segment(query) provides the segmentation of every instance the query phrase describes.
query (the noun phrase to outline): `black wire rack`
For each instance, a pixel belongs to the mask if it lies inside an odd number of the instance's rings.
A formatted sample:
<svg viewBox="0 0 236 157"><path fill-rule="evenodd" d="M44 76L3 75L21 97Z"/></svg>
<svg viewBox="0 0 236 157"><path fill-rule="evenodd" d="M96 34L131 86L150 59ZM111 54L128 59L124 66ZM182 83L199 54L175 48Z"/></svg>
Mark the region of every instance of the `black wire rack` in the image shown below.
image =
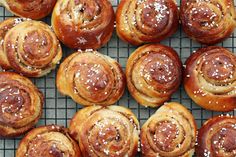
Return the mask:
<svg viewBox="0 0 236 157"><path fill-rule="evenodd" d="M31 79L34 83L43 93L45 97L45 101L43 109L43 113L42 117L38 123L37 126L53 124L62 125L68 127L70 121L73 116L78 110L83 107L75 103L71 98L61 95L57 90L55 86L55 80L57 69L46 76L41 78L35 79ZM203 109L197 105L188 97L183 88L182 85L177 92L173 95L170 101L178 102L186 106L191 112L194 116L198 126L198 128L208 119L215 115L226 114L235 115L236 111L228 112L229 113L207 111ZM126 64L128 57L137 47L125 43L118 38L114 31L112 38L108 43L98 51L113 58L117 60L121 64L123 69L125 69ZM177 32L169 38L160 43L171 47L175 49L178 53L183 63L190 56L192 52L199 48L203 47L203 46L189 39L183 32L181 28L179 28L178 32ZM123 96L115 105L121 105L130 108L136 115L140 123L140 126L155 112L157 108L147 108L139 105L130 95L127 90ZM0 138L0 157L15 157L15 153L19 142L23 137L18 137L16 138L8 139ZM227 48L231 51L235 53L236 45L236 39L235 32L225 41L217 45ZM14 16L7 11L4 7L0 7L0 21L8 18ZM63 58L69 55L73 51L63 46ZM115 10L116 10L119 0L110 0ZM51 18L50 16L42 20L50 25ZM180 5L179 0L177 0L178 5ZM236 0L234 0L235 5L236 4Z"/></svg>

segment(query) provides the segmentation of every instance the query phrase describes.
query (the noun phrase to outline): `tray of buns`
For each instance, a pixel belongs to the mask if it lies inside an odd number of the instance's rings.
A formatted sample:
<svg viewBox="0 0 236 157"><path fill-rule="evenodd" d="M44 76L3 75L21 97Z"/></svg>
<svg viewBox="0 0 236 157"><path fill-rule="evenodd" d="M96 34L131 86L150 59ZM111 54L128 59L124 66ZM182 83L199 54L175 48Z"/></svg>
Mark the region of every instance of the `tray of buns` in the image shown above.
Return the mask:
<svg viewBox="0 0 236 157"><path fill-rule="evenodd" d="M137 157L171 157L194 156L201 157L219 157L223 156L236 157L236 38L235 34L236 20L235 0L107 0L36 0L32 1L10 0L0 0L0 139L0 157Z"/></svg>

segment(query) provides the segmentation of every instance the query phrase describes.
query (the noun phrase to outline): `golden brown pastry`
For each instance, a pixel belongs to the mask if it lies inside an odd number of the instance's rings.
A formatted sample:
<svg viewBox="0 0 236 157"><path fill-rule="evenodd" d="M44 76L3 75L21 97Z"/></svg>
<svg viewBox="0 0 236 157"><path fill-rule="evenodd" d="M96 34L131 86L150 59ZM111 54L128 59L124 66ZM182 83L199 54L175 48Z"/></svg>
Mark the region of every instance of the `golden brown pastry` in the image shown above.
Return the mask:
<svg viewBox="0 0 236 157"><path fill-rule="evenodd" d="M4 50L4 37L5 37L7 32L12 28L22 22L26 20L27 19L21 18L10 18L5 20L0 23L0 66L4 69L11 69L10 63L9 62L7 58L6 52ZM28 18L27 20L29 20Z"/></svg>
<svg viewBox="0 0 236 157"><path fill-rule="evenodd" d="M215 44L221 42L225 39L227 38L233 33L236 26L236 15L233 0L182 0L180 18L181 16L182 27L185 33L191 38L203 44L207 44L210 45Z"/></svg>
<svg viewBox="0 0 236 157"><path fill-rule="evenodd" d="M57 0L0 0L0 4L1 4L9 10L9 11L18 16L23 17L34 19L40 19L47 16L47 15L51 13Z"/></svg>
<svg viewBox="0 0 236 157"><path fill-rule="evenodd" d="M96 51L81 51L74 53L64 60L59 69L57 76L57 88L62 94L70 96L76 102L80 104L85 106L98 105L106 106L107 105L111 105L118 101L123 94L125 87L125 77L120 65L113 59L109 57L99 53Z"/></svg>
<svg viewBox="0 0 236 157"><path fill-rule="evenodd" d="M30 80L24 77L14 73L8 72L0 72L0 137L13 137L18 136L24 133L35 125L38 121L41 116L42 110L43 101L43 97L41 93Z"/></svg>
<svg viewBox="0 0 236 157"><path fill-rule="evenodd" d="M195 149L196 133L197 128L196 123L192 115L185 107L178 103L172 102L164 105L157 110L147 121L142 127L141 132L141 139L142 153L144 157L192 157L194 153Z"/></svg>
<svg viewBox="0 0 236 157"><path fill-rule="evenodd" d="M122 0L118 6L116 16L116 21L117 33L120 38L125 41L134 45L140 45L144 43L159 42L164 39L175 33L178 27L179 22L178 9L175 0Z"/></svg>
<svg viewBox="0 0 236 157"><path fill-rule="evenodd" d="M128 60L126 68L126 73L128 88L130 93L134 98L138 102L142 105L147 106L156 107L162 104L166 101L170 99L171 95L177 90L179 86L181 81L182 71L182 65L180 60L176 52L171 48L163 45L157 44L152 44L150 45L145 45L139 48L134 52L131 55Z"/></svg>
<svg viewBox="0 0 236 157"><path fill-rule="evenodd" d="M228 50L222 47L210 46L212 47L202 48L198 50L190 56L186 62L186 67L184 77L184 86L187 93L195 103L206 109L210 110L219 111L230 111L236 108L236 68L235 70L236 64L236 56Z"/></svg>
<svg viewBox="0 0 236 157"><path fill-rule="evenodd" d="M57 63L59 62L62 56L62 52L60 44L55 35L48 25L42 22L30 20L27 20L18 24L9 30L6 34L4 38L4 49L5 53L1 53L1 56L7 60L9 64L8 66L15 70L17 72L30 77L40 77L45 75L55 68Z"/></svg>
<svg viewBox="0 0 236 157"><path fill-rule="evenodd" d="M197 143L196 152L197 157L205 157L203 156L210 157L235 157L236 155L236 117L230 116L218 116L210 119L206 122L204 124L200 129L198 133L198 139Z"/></svg>
<svg viewBox="0 0 236 157"><path fill-rule="evenodd" d="M138 148L139 134L139 125L138 121L133 113L129 109L119 106L111 106L107 107L95 106L92 106L79 110L73 118L71 122L69 127L70 133L79 143L82 155L85 157L108 157L106 156L115 157L134 157L137 152Z"/></svg>
<svg viewBox="0 0 236 157"><path fill-rule="evenodd" d="M114 23L115 17L113 9L111 4L109 0L58 0L52 14L52 25L55 32L58 38L67 46L71 48L84 50L87 49L97 49L101 47L108 42L112 35L114 27Z"/></svg>
<svg viewBox="0 0 236 157"><path fill-rule="evenodd" d="M18 148L16 153L16 157L79 157L81 156L79 148L76 142L69 136L68 129L65 128L61 126L51 125L47 126L42 126L34 129L29 132L21 141Z"/></svg>

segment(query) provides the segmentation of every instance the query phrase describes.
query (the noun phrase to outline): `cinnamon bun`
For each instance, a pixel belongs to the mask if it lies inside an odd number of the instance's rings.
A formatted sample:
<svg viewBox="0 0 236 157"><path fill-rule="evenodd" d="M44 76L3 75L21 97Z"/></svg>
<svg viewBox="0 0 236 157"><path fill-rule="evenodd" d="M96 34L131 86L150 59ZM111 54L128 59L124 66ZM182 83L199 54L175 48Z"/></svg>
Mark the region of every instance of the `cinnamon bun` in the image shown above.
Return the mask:
<svg viewBox="0 0 236 157"><path fill-rule="evenodd" d="M134 157L137 152L138 148L139 134L139 126L138 121L133 113L129 109L119 106L99 107L101 106L92 106L85 108L78 111L71 121L69 129L72 136L74 138L79 142L80 149L83 156L98 157L114 156L130 157Z"/></svg>
<svg viewBox="0 0 236 157"><path fill-rule="evenodd" d="M186 68L184 74L184 86L187 93L192 100L197 104L204 108L209 110L220 111L230 111L236 108L236 87L235 89L236 83L236 56L228 50L222 47L211 46L213 47L208 47L199 49L196 53L194 53L187 59L186 64Z"/></svg>
<svg viewBox="0 0 236 157"><path fill-rule="evenodd" d="M38 121L41 116L42 110L43 100L43 96L41 93L30 80L22 76L15 73L7 72L0 72L0 137L13 137L18 136L24 133L33 127Z"/></svg>
<svg viewBox="0 0 236 157"><path fill-rule="evenodd" d="M59 69L57 75L57 88L62 94L70 96L76 102L82 105L87 106L96 105L100 105L104 106L113 104L120 99L124 92L125 86L125 77L120 65L113 59L109 57L99 53L96 51L79 51L81 52L76 52L71 55L64 60Z"/></svg>
<svg viewBox="0 0 236 157"><path fill-rule="evenodd" d="M114 27L114 23L115 17L113 9L110 1L106 0L58 0L56 5L53 11L52 18L52 25L55 32L60 41L61 41L67 46L74 49L83 49L81 50L90 49L97 49L101 47L108 42L112 35Z"/></svg>
<svg viewBox="0 0 236 157"><path fill-rule="evenodd" d="M29 132L21 141L18 148L16 153L16 157L81 157L80 150L78 144L69 136L68 129L65 128L61 126L51 125L47 126L42 126L34 129Z"/></svg>
<svg viewBox="0 0 236 157"><path fill-rule="evenodd" d="M62 50L58 40L53 32L48 25L42 22L30 20L27 20L18 24L9 30L6 34L4 38L4 49L5 53L0 54L6 58L11 68L17 72L29 77L40 77L45 75L49 73L53 69L54 69L60 60L62 56Z"/></svg>
<svg viewBox="0 0 236 157"><path fill-rule="evenodd" d="M207 156L210 157L235 157L236 155L236 117L230 116L218 116L210 119L206 122L204 124L200 129L198 135L198 139L197 143L196 152L197 157Z"/></svg>
<svg viewBox="0 0 236 157"><path fill-rule="evenodd" d="M141 139L142 153L144 157L192 157L194 153L195 149L196 133L197 127L194 118L190 112L183 106L177 103L172 102L164 105L157 110L147 121L142 127L141 132Z"/></svg>
<svg viewBox="0 0 236 157"><path fill-rule="evenodd" d="M162 104L166 101L170 99L171 95L177 90L181 82L182 72L182 64L176 52L171 48L163 45L157 44L150 45L145 45L139 48L132 53L128 60L126 70L126 75L128 87L130 93L134 98L138 102L142 105L147 106L156 107Z"/></svg>
<svg viewBox="0 0 236 157"><path fill-rule="evenodd" d="M175 33L178 27L179 22L178 9L175 0L121 0L120 4L118 5L116 17L117 35L123 40L134 45L140 45L146 43L155 42L159 42Z"/></svg>
<svg viewBox="0 0 236 157"><path fill-rule="evenodd" d="M181 4L181 11L180 15L182 24L182 27L185 33L191 38L201 43L209 45L215 44L221 42L225 39L227 38L233 33L236 26L236 14L233 0L190 0L192 1L187 0L183 0Z"/></svg>
<svg viewBox="0 0 236 157"><path fill-rule="evenodd" d="M57 0L0 0L0 4L1 4L6 7L9 11L18 16L27 18L36 19L40 19L45 17L50 14L53 9L55 4Z"/></svg>

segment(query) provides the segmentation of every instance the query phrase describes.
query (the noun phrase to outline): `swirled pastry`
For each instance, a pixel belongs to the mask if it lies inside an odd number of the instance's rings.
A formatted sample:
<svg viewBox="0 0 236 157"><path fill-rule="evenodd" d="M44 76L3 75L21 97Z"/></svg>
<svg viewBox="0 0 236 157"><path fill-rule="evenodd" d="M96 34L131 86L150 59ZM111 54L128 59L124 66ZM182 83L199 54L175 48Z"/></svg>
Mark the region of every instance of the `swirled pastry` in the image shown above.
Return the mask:
<svg viewBox="0 0 236 157"><path fill-rule="evenodd" d="M19 18L10 18L5 20L0 23L0 66L5 69L11 69L11 66L7 58L6 52L4 50L4 37L5 37L7 32L12 28L18 24L26 20L30 20L29 19Z"/></svg>
<svg viewBox="0 0 236 157"><path fill-rule="evenodd" d="M61 41L67 46L71 48L84 50L87 49L97 49L101 47L108 42L112 35L114 27L114 23L115 17L113 9L111 4L109 0L58 0L56 5L53 11L52 18L52 25L55 32L60 41Z"/></svg>
<svg viewBox="0 0 236 157"><path fill-rule="evenodd" d="M159 42L164 39L175 33L178 27L179 20L178 17L178 9L175 0L121 0L120 4L118 5L116 17L117 34L121 39L134 45L140 45L144 43L155 42Z"/></svg>
<svg viewBox="0 0 236 157"><path fill-rule="evenodd" d="M43 97L41 93L34 85L31 81L24 77L14 73L6 72L0 72L0 137L13 137L18 136L24 133L35 125L38 121L41 116L43 101Z"/></svg>
<svg viewBox="0 0 236 157"><path fill-rule="evenodd" d="M210 45L211 44L215 44L221 42L225 39L227 38L233 33L236 26L236 15L233 0L183 0L181 4L181 20L183 29L186 34L191 38L201 43Z"/></svg>
<svg viewBox="0 0 236 157"><path fill-rule="evenodd" d="M79 110L73 118L69 127L70 133L79 143L80 148L83 156L98 157L104 157L108 156L115 157L134 157L137 152L138 148L139 133L139 126L138 121L135 116L131 111L126 108L119 106L99 107L101 106L92 106Z"/></svg>
<svg viewBox="0 0 236 157"><path fill-rule="evenodd" d="M62 52L60 44L55 35L48 25L42 22L29 20L22 22L9 30L6 34L4 38L4 49L5 53L0 54L6 58L11 68L17 72L30 77L40 77L48 73L57 66L56 65L60 60L62 56Z"/></svg>
<svg viewBox="0 0 236 157"><path fill-rule="evenodd" d="M147 121L143 126L141 130L141 139L142 153L144 157L192 157L194 153L195 149L196 133L197 127L194 118L190 112L186 108L181 105L177 103L172 102L164 105L157 110Z"/></svg>
<svg viewBox="0 0 236 157"><path fill-rule="evenodd" d="M236 155L236 117L230 116L218 116L210 119L206 122L204 124L200 129L198 133L198 137L196 151L197 157L201 157L205 156L210 157L235 157Z"/></svg>
<svg viewBox="0 0 236 157"><path fill-rule="evenodd" d="M130 56L128 60L126 69L126 73L128 88L130 93L135 99L138 102L142 105L147 106L155 107L162 104L170 98L173 93L177 90L179 86L181 81L182 71L182 65L180 60L176 52L171 48L163 45L157 44L153 44L151 45L145 45L139 48Z"/></svg>
<svg viewBox="0 0 236 157"><path fill-rule="evenodd" d="M228 50L224 48L220 47L212 46L213 47L202 48L198 50L190 56L186 62L186 68L184 76L184 86L187 93L193 101L202 107L209 110L220 111L228 111L232 110L236 108L236 87L235 89L236 83L236 56Z"/></svg>
<svg viewBox="0 0 236 157"><path fill-rule="evenodd" d="M47 126L42 126L34 129L29 132L21 141L18 148L16 153L16 157L80 157L80 151L78 146L76 142L70 137L67 129L61 126L51 125Z"/></svg>
<svg viewBox="0 0 236 157"><path fill-rule="evenodd" d="M50 14L53 9L56 2L56 0L0 0L0 4L4 5L9 11L18 16L23 17L34 19L40 19Z"/></svg>
<svg viewBox="0 0 236 157"><path fill-rule="evenodd" d="M113 59L107 56L101 54L95 51L80 51L73 54L66 58L60 66L57 76L57 88L62 94L70 96L76 102L80 104L85 106L96 105L100 105L104 106L113 104L120 99L123 94L125 87L125 77L120 65Z"/></svg>

